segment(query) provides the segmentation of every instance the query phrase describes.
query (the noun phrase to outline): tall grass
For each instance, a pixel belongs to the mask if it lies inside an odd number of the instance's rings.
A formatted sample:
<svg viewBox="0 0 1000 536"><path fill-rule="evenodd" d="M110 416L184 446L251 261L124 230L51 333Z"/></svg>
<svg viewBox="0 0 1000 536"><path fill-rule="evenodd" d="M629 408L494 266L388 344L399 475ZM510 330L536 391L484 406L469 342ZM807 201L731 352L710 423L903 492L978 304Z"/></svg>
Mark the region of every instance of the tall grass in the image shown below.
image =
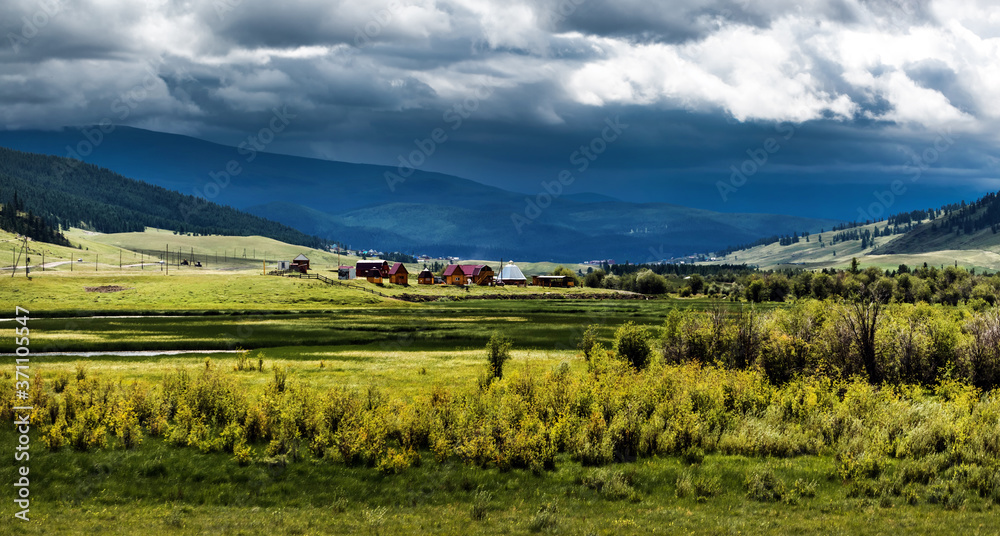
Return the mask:
<svg viewBox="0 0 1000 536"><path fill-rule="evenodd" d="M985 497L1000 496L1000 480L995 471L1000 449L1000 398L957 380L942 381L931 390L917 385L874 386L863 380L816 376L798 377L777 386L759 369L731 370L692 363L677 365L656 360L640 371L598 347L588 371L573 373L565 366L539 374L517 368L486 386L440 387L417 399L400 400L377 389L317 391L279 372L260 394L250 394L239 386L243 375L226 367L180 369L155 384L139 382L127 384L92 373L65 385L58 394L48 381L35 382L33 425L40 427L43 442L50 450L139 449L145 436L161 437L176 447L229 453L241 463L283 464L309 458L338 464L374 467L389 475L407 471L428 451L440 463L452 460L479 467L522 468L540 473L554 468L561 453L585 465L600 466L655 456L677 455L697 466L706 454L722 453L758 457L787 457L826 454L837 458L835 478L849 486L891 477L892 482L858 494L893 493L909 485L930 486L942 481ZM611 474L592 487L627 494L626 482ZM781 488L763 474L747 485L776 497ZM709 497L714 485L691 476L691 490ZM0 410L0 417L12 418L12 397L6 396ZM12 379L0 379L1 392L12 393Z"/></svg>

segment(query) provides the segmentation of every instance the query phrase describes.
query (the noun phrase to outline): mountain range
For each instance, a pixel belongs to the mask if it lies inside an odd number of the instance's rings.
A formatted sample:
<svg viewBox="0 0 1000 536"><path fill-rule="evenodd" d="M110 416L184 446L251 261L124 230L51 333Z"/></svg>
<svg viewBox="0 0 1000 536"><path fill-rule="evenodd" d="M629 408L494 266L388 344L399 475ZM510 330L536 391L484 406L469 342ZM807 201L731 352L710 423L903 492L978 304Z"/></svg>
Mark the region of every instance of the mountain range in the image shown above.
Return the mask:
<svg viewBox="0 0 1000 536"><path fill-rule="evenodd" d="M829 229L836 221L769 214L720 213L663 203L629 203L603 195L584 193L565 195L556 180L529 194L510 191L445 174L416 170L405 176L395 167L340 162L260 152L246 146L236 148L185 136L119 126L51 131L0 131L0 146L35 153L77 158L134 179L241 210L350 247L469 258L504 258L546 260L561 262L612 258L620 261L649 262L696 252L707 252L770 235Z"/></svg>

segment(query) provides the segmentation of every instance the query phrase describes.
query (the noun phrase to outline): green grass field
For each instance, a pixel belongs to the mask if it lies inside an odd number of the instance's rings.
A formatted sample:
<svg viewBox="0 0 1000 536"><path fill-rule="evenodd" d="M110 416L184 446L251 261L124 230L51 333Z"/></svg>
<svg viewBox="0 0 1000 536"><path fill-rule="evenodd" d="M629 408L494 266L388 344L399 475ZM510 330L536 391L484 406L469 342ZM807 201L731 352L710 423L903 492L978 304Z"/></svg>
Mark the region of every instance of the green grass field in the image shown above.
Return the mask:
<svg viewBox="0 0 1000 536"><path fill-rule="evenodd" d="M911 506L899 499L886 503L846 497L842 485L828 477L835 467L830 457L808 457L791 460L765 460L734 456L710 455L699 466L689 467L676 458L660 458L608 468L591 468L568 462L540 476L524 470L479 469L454 462L440 464L428 458L420 467L398 475L383 475L373 469L307 463L239 466L228 455L199 453L166 445L161 440L149 440L137 451L106 450L86 453L41 451L32 460L32 472L36 474L30 523L4 521L11 534L134 534L138 527L146 534L323 534L327 535L520 534L542 533L607 535L638 534L886 534L995 534L995 508L980 504L951 511L923 500ZM792 505L748 500L743 492L745 475L759 466L770 466L783 481L816 481L816 495ZM696 480L717 481L718 492L710 498L677 497L677 479L686 473ZM587 482L605 480L610 473L629 482L632 495L626 498L593 488ZM8 445L14 436L6 428L0 435L0 443ZM13 477L7 466L0 473L7 482ZM552 508L552 515L538 514L543 505Z"/></svg>
<svg viewBox="0 0 1000 536"><path fill-rule="evenodd" d="M113 436L107 447L78 451L68 446L49 452L35 428L31 454L31 522L3 523L20 534L136 533L189 534L687 534L995 534L997 495L972 491L973 470L989 484L997 466L952 460L935 480L893 488L923 461L889 455L876 478L845 482L841 452L855 447L849 436L803 454L741 455L713 448L703 457L662 453L594 467L561 451L545 471L463 462L454 456L439 461L433 451L420 450L417 464L395 474L365 464L355 465L308 455L294 462L266 454L267 442L253 444L253 462L239 464L232 454L192 445L178 446L146 429L142 445L128 450ZM529 397L555 374L567 374L578 396L586 400L585 379L605 377L593 372L576 347L587 325L597 324L598 341L610 348L615 330L628 320L657 330L671 309L706 310L740 305L703 299L566 299L575 292L611 297L610 292L587 289L545 289L547 299L463 299L488 294L524 295L540 289L376 287L362 281L353 284L393 296L420 291L446 300L412 303L315 281L259 275L259 269L184 271L78 271L76 266L26 277L0 274L2 304L30 309L31 349L35 352L99 352L93 356L46 355L32 359L33 382L41 382L47 396L66 404L66 392L54 391L62 383L99 393L102 380L110 389L161 388L183 374L195 378L208 369L233 382L238 395L260 400L274 399L275 367L286 371L291 393L311 393L311 400L344 390L405 407L419 405L446 391L474 414L485 365L485 346L493 330L506 332L514 346L506 368L510 393L495 393L512 415L521 411L517 397ZM809 390L774 395L773 405L749 416L731 412L738 381L707 395L695 393L675 405L692 415L717 402L723 410L712 417L734 437L777 444L801 438L808 427L836 430L886 427L893 408L879 402L859 403L858 423L834 412L792 422L778 432L763 427L816 403ZM769 475L790 490L779 501L748 498L754 476ZM922 393L912 405L898 404L917 417L943 410L939 400ZM111 255L118 249L91 236L76 236L93 254ZM964 429L940 440L950 454L971 435L991 433ZM859 434L858 441L891 450L904 443L898 430L890 441ZM246 349L250 364L264 369L235 372L238 354L205 351ZM108 351L186 350L182 355L140 356L101 354ZM640 377L602 388L612 398L643 383ZM707 425L689 422L690 432L718 445ZM11 427L0 429L0 446L12 446L18 441ZM717 382L724 374L709 367L694 374ZM15 482L14 465L2 465L0 480ZM983 394L983 410L956 413L982 415L996 406ZM121 292L87 292L87 287L123 286ZM0 376L0 386L13 381L11 367ZM0 322L0 330L13 335L15 322ZM684 381L667 374L663 382L684 387ZM4 499L3 516L13 516L11 501ZM764 304L760 311L786 305Z"/></svg>

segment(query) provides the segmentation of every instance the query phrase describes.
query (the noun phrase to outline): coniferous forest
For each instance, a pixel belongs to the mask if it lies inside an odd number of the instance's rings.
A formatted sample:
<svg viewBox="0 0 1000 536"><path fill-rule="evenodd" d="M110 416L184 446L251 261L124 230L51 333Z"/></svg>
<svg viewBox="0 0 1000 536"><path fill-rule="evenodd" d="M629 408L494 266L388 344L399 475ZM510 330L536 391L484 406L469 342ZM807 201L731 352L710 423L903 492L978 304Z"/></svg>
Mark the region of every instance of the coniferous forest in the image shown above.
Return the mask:
<svg viewBox="0 0 1000 536"><path fill-rule="evenodd" d="M0 148L0 203L4 207L0 214L0 228L46 242L67 243L58 230L75 226L107 233L144 231L147 226L187 233L244 236L259 235L294 244L311 247L323 247L323 240L305 234L290 227L225 206L125 177L107 169L71 159L30 153Z"/></svg>

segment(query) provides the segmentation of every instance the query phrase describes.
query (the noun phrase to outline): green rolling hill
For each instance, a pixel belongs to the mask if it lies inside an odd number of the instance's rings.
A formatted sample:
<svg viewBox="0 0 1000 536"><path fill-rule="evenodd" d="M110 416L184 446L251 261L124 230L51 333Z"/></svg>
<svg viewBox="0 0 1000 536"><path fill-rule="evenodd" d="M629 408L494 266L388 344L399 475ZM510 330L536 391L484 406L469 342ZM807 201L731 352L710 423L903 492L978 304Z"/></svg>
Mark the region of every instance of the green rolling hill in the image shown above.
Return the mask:
<svg viewBox="0 0 1000 536"><path fill-rule="evenodd" d="M900 233L866 239L834 240L839 231L828 231L810 236L808 242L802 239L795 243L784 245L777 241L731 252L719 257L718 262L745 263L767 269L772 268L799 267L816 269L847 266L854 256L864 263L890 269L904 263L911 266L925 263L936 266L957 264L974 268L1000 270L1000 196L991 192L975 202L947 205L931 213L895 215L887 220L851 228L859 234L884 234L887 227L899 226Z"/></svg>

